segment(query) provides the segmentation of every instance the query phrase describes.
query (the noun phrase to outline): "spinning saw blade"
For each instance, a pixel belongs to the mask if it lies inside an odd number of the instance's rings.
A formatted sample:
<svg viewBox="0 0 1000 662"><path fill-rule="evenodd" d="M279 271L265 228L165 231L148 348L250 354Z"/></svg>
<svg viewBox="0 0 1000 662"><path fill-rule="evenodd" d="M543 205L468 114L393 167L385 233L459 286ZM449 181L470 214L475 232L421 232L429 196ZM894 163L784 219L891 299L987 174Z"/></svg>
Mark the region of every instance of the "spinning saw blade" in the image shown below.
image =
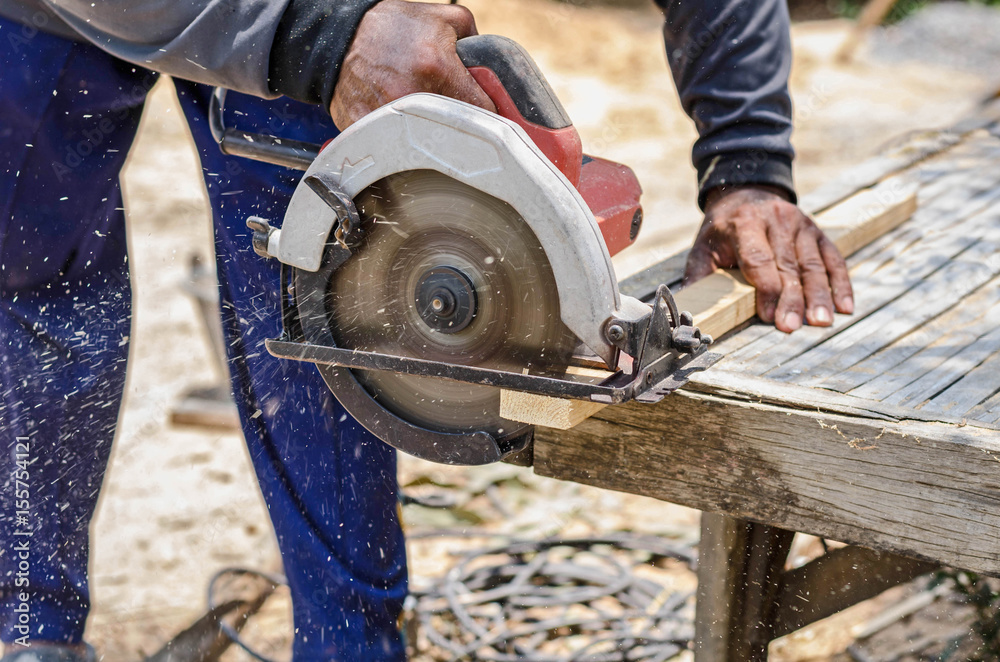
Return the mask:
<svg viewBox="0 0 1000 662"><path fill-rule="evenodd" d="M432 170L397 173L370 186L354 199L367 232L355 255L333 274L327 293L328 324L338 347L519 372L526 371L557 376L563 374L577 341L560 320L558 292L549 261L530 228L508 204ZM354 376L381 405L407 420L441 432L484 430L499 437L515 433L525 426L500 418L500 396L498 388L388 372L357 370Z"/></svg>

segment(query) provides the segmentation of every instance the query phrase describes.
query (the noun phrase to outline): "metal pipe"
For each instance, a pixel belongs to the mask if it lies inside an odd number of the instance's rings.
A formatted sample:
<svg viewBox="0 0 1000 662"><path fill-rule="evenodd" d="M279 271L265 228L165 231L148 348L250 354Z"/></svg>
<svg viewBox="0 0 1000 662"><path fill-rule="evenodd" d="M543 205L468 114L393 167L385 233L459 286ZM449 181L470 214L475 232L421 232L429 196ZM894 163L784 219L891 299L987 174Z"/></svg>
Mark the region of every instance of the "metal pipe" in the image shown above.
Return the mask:
<svg viewBox="0 0 1000 662"><path fill-rule="evenodd" d="M300 170L307 170L320 151L320 145L295 140L279 138L274 136L243 131L225 126L224 108L227 89L216 87L211 97L209 109L209 124L212 135L224 154L242 157Z"/></svg>

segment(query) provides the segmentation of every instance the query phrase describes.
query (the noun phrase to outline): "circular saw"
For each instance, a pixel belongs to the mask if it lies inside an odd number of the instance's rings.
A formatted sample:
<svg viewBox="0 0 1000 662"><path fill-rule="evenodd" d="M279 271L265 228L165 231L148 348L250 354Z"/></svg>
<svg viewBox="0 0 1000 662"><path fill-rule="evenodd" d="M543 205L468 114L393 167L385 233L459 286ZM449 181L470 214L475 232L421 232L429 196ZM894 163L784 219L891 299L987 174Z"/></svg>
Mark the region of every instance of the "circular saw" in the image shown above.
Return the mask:
<svg viewBox="0 0 1000 662"><path fill-rule="evenodd" d="M370 113L323 147L228 129L223 122L224 91L217 90L209 119L223 151L306 170L279 228L257 216L248 220L257 253L282 262L283 335L266 343L271 355L315 363L333 394L360 423L386 443L421 458L454 465L495 462L527 448L533 427L502 416L501 390L613 404L634 400L655 402L684 383L690 371L707 367L715 358L703 350L710 342L675 305L664 285L649 304L620 295L610 256L633 242L642 223L641 188L629 167L583 155L579 134L532 59L510 39L489 35L462 39L456 48L463 62L496 105L498 114L436 94L412 94ZM603 368L599 378L584 366Z"/></svg>

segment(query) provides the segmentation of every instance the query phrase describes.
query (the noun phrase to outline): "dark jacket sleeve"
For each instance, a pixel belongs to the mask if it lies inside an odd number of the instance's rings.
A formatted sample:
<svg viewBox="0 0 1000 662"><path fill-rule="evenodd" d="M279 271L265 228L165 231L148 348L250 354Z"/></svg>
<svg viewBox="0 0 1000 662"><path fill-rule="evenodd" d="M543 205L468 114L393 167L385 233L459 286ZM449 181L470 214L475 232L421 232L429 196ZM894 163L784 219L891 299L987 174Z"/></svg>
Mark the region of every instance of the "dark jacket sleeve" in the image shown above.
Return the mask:
<svg viewBox="0 0 1000 662"><path fill-rule="evenodd" d="M794 154L790 142L792 127L788 79L791 63L791 49L788 12L785 0L656 0L665 13L664 34L668 60L684 109L694 121L700 136L693 148L693 161L699 176L699 204L704 208L706 195L712 188L754 184L769 184L786 190L795 199L791 165Z"/></svg>
<svg viewBox="0 0 1000 662"><path fill-rule="evenodd" d="M75 33L121 59L174 76L268 98L284 95L307 102L329 104L343 58L364 13L379 0L33 0ZM13 0L1 0L6 6Z"/></svg>
<svg viewBox="0 0 1000 662"><path fill-rule="evenodd" d="M380 0L291 0L280 21L271 51L269 80L273 91L304 102L320 104L327 110L330 106L341 65L354 34L365 12Z"/></svg>

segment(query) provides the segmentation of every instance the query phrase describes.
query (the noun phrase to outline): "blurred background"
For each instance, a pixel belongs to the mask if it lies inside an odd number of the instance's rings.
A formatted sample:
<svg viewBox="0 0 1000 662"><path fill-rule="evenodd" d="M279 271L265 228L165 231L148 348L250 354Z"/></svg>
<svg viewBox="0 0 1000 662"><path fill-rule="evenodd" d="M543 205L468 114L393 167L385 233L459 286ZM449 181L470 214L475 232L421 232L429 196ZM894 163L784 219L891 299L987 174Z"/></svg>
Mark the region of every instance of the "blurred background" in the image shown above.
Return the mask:
<svg viewBox="0 0 1000 662"><path fill-rule="evenodd" d="M129 384L114 453L94 527L92 578L94 609L87 638L112 662L142 659L205 612L205 589L212 573L232 565L281 572L276 543L238 431L231 427L229 409L206 418L207 425L180 425L170 421L188 391L225 383L189 283L192 261L213 264L207 199L198 163L169 80L160 80L152 94L124 178L128 212L135 301ZM903 0L844 57L861 3L855 0L790 0L793 17L796 174L800 194L817 187L907 133L945 128L967 114L1000 84L1000 10L979 3ZM661 15L649 0L462 0L475 13L480 32L505 34L524 44L546 74L582 135L585 151L633 166L644 187L645 226L637 244L614 259L621 279L690 245L701 219L689 151L696 133L680 107L666 66L660 33ZM458 560L457 551L483 546L492 537L596 536L625 531L654 535L688 550L698 541L698 512L659 502L535 477L530 470L505 465L472 469L445 468L400 456L400 484L419 501L438 496L438 509L414 503L402 507L410 539L411 582L417 591L429 587ZM848 660L852 624L863 623L897 593L773 643L773 660ZM245 634L275 659L286 659L291 628L287 596L280 589L253 619ZM677 591L691 591L695 578L684 563L658 563L658 582ZM411 630L411 645L421 647L416 659L436 659L419 630ZM820 550L818 541L803 538L795 548L803 558ZM223 660L251 659L233 647ZM961 622L961 611L937 619Z"/></svg>

